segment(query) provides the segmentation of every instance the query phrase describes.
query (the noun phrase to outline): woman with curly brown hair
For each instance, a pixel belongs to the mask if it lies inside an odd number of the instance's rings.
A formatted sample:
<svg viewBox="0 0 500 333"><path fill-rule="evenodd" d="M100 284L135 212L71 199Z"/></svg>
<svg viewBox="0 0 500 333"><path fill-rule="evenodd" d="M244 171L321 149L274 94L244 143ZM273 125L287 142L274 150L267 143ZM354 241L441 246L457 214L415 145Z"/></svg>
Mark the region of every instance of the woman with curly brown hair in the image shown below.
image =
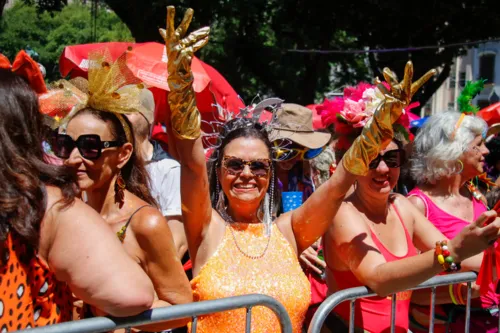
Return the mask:
<svg viewBox="0 0 500 333"><path fill-rule="evenodd" d="M0 196L0 290L5 291L0 297L0 330L7 331L47 325L70 320L72 312L72 292L86 302L114 316L128 316L136 314L149 308L153 300L153 289L150 281L144 273L123 250L120 244L99 215L93 210L75 197L77 190L74 179L65 168L46 164L43 160L42 141L44 137L41 115L39 113L37 97L21 77L14 75L10 70L0 69L0 180L1 187Z"/></svg>

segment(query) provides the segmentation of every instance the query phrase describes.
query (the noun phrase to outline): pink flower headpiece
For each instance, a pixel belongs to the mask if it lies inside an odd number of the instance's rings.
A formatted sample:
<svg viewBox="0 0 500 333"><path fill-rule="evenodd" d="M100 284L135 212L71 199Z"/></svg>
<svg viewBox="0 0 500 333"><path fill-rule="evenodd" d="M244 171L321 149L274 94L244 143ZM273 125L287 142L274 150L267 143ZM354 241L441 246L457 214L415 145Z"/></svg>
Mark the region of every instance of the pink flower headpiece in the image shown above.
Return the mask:
<svg viewBox="0 0 500 333"><path fill-rule="evenodd" d="M351 86L344 88L344 97L337 97L333 99L326 99L316 108L321 117L323 125L326 127L333 125L335 133L339 138L339 143L342 147L338 148L348 148L352 142L360 133L379 105L385 98L384 94L374 85L364 82L362 82L355 86ZM411 104L405 109L400 117L394 125L395 137L401 141L411 141L413 136L409 133L410 123L408 113L409 110L419 105L418 102ZM388 84L384 82L383 85L389 90L390 88Z"/></svg>

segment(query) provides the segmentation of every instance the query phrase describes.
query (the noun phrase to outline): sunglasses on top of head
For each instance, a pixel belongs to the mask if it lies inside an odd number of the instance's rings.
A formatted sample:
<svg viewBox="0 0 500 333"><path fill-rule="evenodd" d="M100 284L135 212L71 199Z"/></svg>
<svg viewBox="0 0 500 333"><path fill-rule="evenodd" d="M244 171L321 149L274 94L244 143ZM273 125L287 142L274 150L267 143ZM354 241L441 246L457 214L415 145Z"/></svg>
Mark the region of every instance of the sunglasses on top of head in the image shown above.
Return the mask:
<svg viewBox="0 0 500 333"><path fill-rule="evenodd" d="M275 140L274 144L277 149L277 159L280 161L285 161L297 158L305 160L309 160L314 158L321 154L326 147L322 147L314 149L304 147L304 148L293 147L290 143L289 145L280 146L280 142L276 141Z"/></svg>
<svg viewBox="0 0 500 333"><path fill-rule="evenodd" d="M378 155L371 163L370 161L369 168L372 169L376 169L379 165L381 160L383 160L387 166L387 167L392 168L398 168L404 163L405 159L405 150L401 149L395 149L397 150L392 150L388 151L383 155Z"/></svg>
<svg viewBox="0 0 500 333"><path fill-rule="evenodd" d="M56 156L63 159L68 159L75 147L78 148L80 155L84 158L90 160L95 160L100 157L103 149L122 146L118 141L101 141L99 135L91 134L79 136L77 140L73 140L69 135L63 134L59 134L55 137L53 149Z"/></svg>
<svg viewBox="0 0 500 333"><path fill-rule="evenodd" d="M246 160L239 158L231 156L224 156L222 163L223 168L231 175L235 175L239 174L243 172L246 165L248 165L252 174L258 177L262 177L267 176L271 168L271 159L264 159Z"/></svg>

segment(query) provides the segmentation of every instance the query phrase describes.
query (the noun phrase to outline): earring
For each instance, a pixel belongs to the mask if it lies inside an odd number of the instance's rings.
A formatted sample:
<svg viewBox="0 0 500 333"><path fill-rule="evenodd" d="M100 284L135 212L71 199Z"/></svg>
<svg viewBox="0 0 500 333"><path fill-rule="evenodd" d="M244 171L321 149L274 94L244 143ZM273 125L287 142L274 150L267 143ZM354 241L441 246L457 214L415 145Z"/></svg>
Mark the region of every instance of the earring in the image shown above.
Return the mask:
<svg viewBox="0 0 500 333"><path fill-rule="evenodd" d="M226 210L226 205L225 201L224 192L221 190L220 185L217 174L216 175L216 200L217 198L216 206L216 210L220 213L225 212Z"/></svg>
<svg viewBox="0 0 500 333"><path fill-rule="evenodd" d="M462 173L463 169L464 169L464 165L462 161L461 160L457 160L460 166L460 170L456 172L459 174Z"/></svg>
<svg viewBox="0 0 500 333"><path fill-rule="evenodd" d="M124 203L124 189L126 188L126 184L121 174L121 169L118 174L117 178L115 182L115 202L119 203L119 204L120 209L123 205Z"/></svg>

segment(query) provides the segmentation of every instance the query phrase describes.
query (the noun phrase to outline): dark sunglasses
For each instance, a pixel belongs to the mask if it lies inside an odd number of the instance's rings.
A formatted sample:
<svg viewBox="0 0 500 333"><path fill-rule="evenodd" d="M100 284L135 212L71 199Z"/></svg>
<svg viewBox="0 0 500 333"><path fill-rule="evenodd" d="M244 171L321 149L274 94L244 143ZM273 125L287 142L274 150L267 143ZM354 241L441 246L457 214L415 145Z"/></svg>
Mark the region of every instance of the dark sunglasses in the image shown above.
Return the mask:
<svg viewBox="0 0 500 333"><path fill-rule="evenodd" d="M244 160L240 158L229 156L224 156L223 158L222 165L226 170L229 174L236 175L242 173L246 165L248 165L253 175L259 177L267 176L271 167L271 160L269 159Z"/></svg>
<svg viewBox="0 0 500 333"><path fill-rule="evenodd" d="M369 164L369 168L372 169L376 169L379 165L381 160L383 160L388 167L391 168L397 168L401 166L404 162L405 160L405 150L401 149L395 149L397 150L392 150L388 151L383 155L379 155Z"/></svg>
<svg viewBox="0 0 500 333"><path fill-rule="evenodd" d="M58 134L54 140L53 149L56 156L63 159L68 159L75 148L78 148L80 155L84 158L90 160L97 160L101 155L102 149L121 146L121 144L117 141L101 141L99 135L91 134L79 136L77 140L73 140L69 135L62 134Z"/></svg>

